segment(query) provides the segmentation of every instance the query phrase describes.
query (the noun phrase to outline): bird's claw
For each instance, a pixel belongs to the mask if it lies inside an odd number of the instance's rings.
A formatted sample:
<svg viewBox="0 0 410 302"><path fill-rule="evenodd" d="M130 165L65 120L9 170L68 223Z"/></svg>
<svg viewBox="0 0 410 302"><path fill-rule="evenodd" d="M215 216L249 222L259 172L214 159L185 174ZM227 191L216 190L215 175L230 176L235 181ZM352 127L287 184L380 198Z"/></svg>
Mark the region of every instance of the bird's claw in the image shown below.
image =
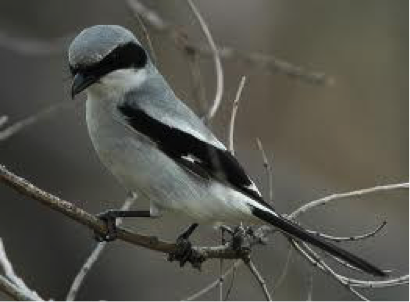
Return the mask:
<svg viewBox="0 0 410 302"><path fill-rule="evenodd" d="M201 265L204 260L202 255L200 255L197 251L193 249L192 244L189 240L190 235L191 235L198 225L199 224L192 224L188 229L177 238L176 243L176 247L175 251L168 254L168 261L172 262L177 260L182 268L188 261L195 268L200 269Z"/></svg>
<svg viewBox="0 0 410 302"><path fill-rule="evenodd" d="M116 221L117 217L111 213L113 212L109 210L107 211L106 211L96 215L105 225L106 232L104 233L96 231L94 233L94 237L96 241L101 242L108 242L113 241L117 239L117 230Z"/></svg>
<svg viewBox="0 0 410 302"><path fill-rule="evenodd" d="M243 255L248 255L251 251L250 237L254 236L252 228L246 228L242 226L238 226L233 230L232 237L230 244L233 250L237 253Z"/></svg>
<svg viewBox="0 0 410 302"><path fill-rule="evenodd" d="M193 253L192 244L189 240L181 237L179 237L176 242L176 250L168 255L168 261L172 262L173 261L178 261L180 265L180 267L183 267L189 260L192 256Z"/></svg>

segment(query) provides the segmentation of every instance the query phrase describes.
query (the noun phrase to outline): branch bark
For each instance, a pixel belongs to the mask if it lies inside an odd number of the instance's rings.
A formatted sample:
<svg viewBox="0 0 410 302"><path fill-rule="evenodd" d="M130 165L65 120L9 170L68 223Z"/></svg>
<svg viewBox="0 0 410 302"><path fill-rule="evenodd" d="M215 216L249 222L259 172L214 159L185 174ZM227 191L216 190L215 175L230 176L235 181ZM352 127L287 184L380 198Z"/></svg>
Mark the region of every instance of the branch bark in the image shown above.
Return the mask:
<svg viewBox="0 0 410 302"><path fill-rule="evenodd" d="M16 175L10 171L4 166L0 164L0 181L4 183L18 192L39 202L47 207L52 209L87 227L93 231L100 232L106 232L105 226L98 218L73 204L39 188L26 180ZM149 236L129 231L129 230L119 227L118 230L118 239L139 246L152 250L168 254L176 251L177 247L174 243L167 242L159 239L155 236ZM238 251L234 250L227 244L213 247L193 247L197 257L204 261L208 259L236 259L244 257Z"/></svg>

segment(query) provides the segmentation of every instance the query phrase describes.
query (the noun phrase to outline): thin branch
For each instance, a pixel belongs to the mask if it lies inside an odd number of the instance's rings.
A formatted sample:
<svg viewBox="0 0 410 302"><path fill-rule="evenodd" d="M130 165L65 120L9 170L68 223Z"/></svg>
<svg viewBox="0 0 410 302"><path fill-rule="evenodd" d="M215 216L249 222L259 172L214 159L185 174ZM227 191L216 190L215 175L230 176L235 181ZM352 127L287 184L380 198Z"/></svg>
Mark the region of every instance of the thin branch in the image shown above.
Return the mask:
<svg viewBox="0 0 410 302"><path fill-rule="evenodd" d="M234 133L236 117L239 106L239 103L245 83L246 83L246 77L244 76L243 75L239 84L233 104L229 127L229 131L228 135L229 139L229 151L234 155L235 151L234 150Z"/></svg>
<svg viewBox="0 0 410 302"><path fill-rule="evenodd" d="M402 285L407 284L409 284L409 275L404 275L396 278L392 278L388 280L372 281L374 280L361 280L347 277L339 275L341 279L345 280L348 283L353 287L364 288L372 289L381 288L393 287Z"/></svg>
<svg viewBox="0 0 410 302"><path fill-rule="evenodd" d="M95 216L74 205L74 204L42 190L26 180L14 174L1 164L0 167L0 181L12 188L23 195L31 198L39 202L47 207L60 213L85 226L94 231L101 233L106 232L105 226L103 222ZM177 248L176 244L167 242L159 239L155 236L148 236L133 232L120 227L118 229L118 239L126 242L152 250L168 254L175 252ZM211 247L193 247L193 255L197 261L202 262L208 259L237 259L242 258L247 255L245 252L241 253L234 249L228 244L224 245ZM250 244L258 244L260 239L256 238Z"/></svg>
<svg viewBox="0 0 410 302"><path fill-rule="evenodd" d="M258 282L264 294L267 301L272 301L272 299L268 289L266 283L264 279L260 273L257 269L252 260L248 259L244 260L244 261L247 266Z"/></svg>
<svg viewBox="0 0 410 302"><path fill-rule="evenodd" d="M288 271L289 269L290 260L292 255L292 249L290 245L288 251L286 260L282 272L277 279L277 280L275 283L273 291L273 295L275 295L277 293L277 289L278 289L285 279Z"/></svg>
<svg viewBox="0 0 410 302"><path fill-rule="evenodd" d="M36 292L27 287L27 286L22 279L18 277L14 271L13 267L7 256L2 239L0 237L0 266L4 272L4 277L0 275L0 288L5 292L14 298L18 299L29 300L43 300Z"/></svg>
<svg viewBox="0 0 410 302"><path fill-rule="evenodd" d="M72 34L67 34L59 38L48 40L44 40L26 37L18 37L12 36L0 30L0 47L16 52L22 55L33 56L48 56L52 54L57 54L62 52L67 40L72 37Z"/></svg>
<svg viewBox="0 0 410 302"><path fill-rule="evenodd" d="M273 176L272 169L270 165L262 143L259 138L256 138L257 145L259 150L261 153L263 161L263 165L266 171L267 175L268 184L269 194L269 200L272 204L273 200Z"/></svg>
<svg viewBox="0 0 410 302"><path fill-rule="evenodd" d="M99 219L70 203L42 190L16 175L7 170L4 166L0 165L0 181L14 189L20 193L33 199L54 210L59 212L93 230L99 232L105 232L105 226ZM175 244L162 241L153 236L145 236L140 234L134 233L122 228L118 228L118 239L153 250L165 253L170 253L174 252L176 248ZM207 259L217 258L230 259L242 259L246 255L240 254L231 248L229 244L224 246L208 247L194 247L195 254L203 261ZM348 288L359 287L372 287L377 288L400 285L408 282L408 276L402 277L398 280L386 282L357 280L336 274L331 269L331 276L344 284L348 283ZM408 184L398 184L396 185L391 185L362 190L360 192L367 192L371 193L376 191L408 188ZM317 260L313 257L312 263L322 269L330 270L326 264L322 261ZM314 208L311 204L305 211ZM341 196L346 196L347 192ZM259 242L259 239L254 242ZM217 279L216 284L219 284ZM334 198L329 200L335 200Z"/></svg>
<svg viewBox="0 0 410 302"><path fill-rule="evenodd" d="M307 299L305 300L309 301L312 301L313 293L313 281L314 281L313 279L314 271L311 269L309 273L308 280L308 290Z"/></svg>
<svg viewBox="0 0 410 302"><path fill-rule="evenodd" d="M211 290L218 286L219 282L219 277L218 279L214 281L199 291L184 299L181 301L191 301L195 300L199 298L210 291ZM243 262L241 259L240 260L236 260L232 266L223 274L222 278L225 278L239 267Z"/></svg>
<svg viewBox="0 0 410 302"><path fill-rule="evenodd" d="M293 219L306 212L316 207L324 205L330 202L336 201L352 197L359 197L364 195L371 194L383 191L388 191L400 189L409 189L409 183L400 183L398 184L393 184L377 186L369 188L343 193L339 193L330 195L323 198L308 202L308 203L302 206L293 212L288 216L289 219Z"/></svg>
<svg viewBox="0 0 410 302"><path fill-rule="evenodd" d="M14 300L19 301L34 301L36 300L31 298L33 297L27 296L25 292L21 290L15 285L4 277L5 276L0 275L0 291L6 294L11 298Z"/></svg>
<svg viewBox="0 0 410 302"><path fill-rule="evenodd" d="M151 58L154 63L154 65L157 61L155 52L151 38L143 20L140 15L139 10L135 8L138 7L138 2L133 0L126 0L128 7L132 8L131 11L136 19L137 19L139 25L140 25L147 42L151 56Z"/></svg>
<svg viewBox="0 0 410 302"><path fill-rule="evenodd" d="M314 231L310 231L309 229L309 233L310 233L328 240L331 240L337 242L356 241L366 239L373 237L379 233L387 224L386 220L382 222L382 223L373 230L363 234L354 236L347 236L343 237L337 236L333 236L320 232Z"/></svg>
<svg viewBox="0 0 410 302"><path fill-rule="evenodd" d="M318 254L313 251L309 246L302 242L300 243L295 240L291 239L292 245L301 253L304 258L309 260L310 263L314 265L314 267L318 267L322 269L326 273L346 288L356 296L362 300L369 300L356 290L349 284L342 280L338 274L333 271L318 255Z"/></svg>
<svg viewBox="0 0 410 302"><path fill-rule="evenodd" d="M271 55L267 55L262 53L256 52L251 53L245 52L226 46L218 45L219 56L224 59L238 60L260 69L265 70L272 74L281 73L293 78L301 80L311 84L326 85L330 84L334 81L327 77L325 73L319 72L311 71ZM199 44L195 44L190 41L187 41L185 33L168 21L163 18L159 13L146 6L140 1L134 0L135 1L126 2L130 10L138 13L153 29L171 39L173 43L179 46L182 44L183 48L193 50L202 56L206 56L213 55L212 49L207 45Z"/></svg>
<svg viewBox="0 0 410 302"><path fill-rule="evenodd" d="M225 296L224 301L227 301L228 300L233 288L236 275L237 266L233 266L232 274L229 286ZM241 261L240 263L242 263Z"/></svg>
<svg viewBox="0 0 410 302"><path fill-rule="evenodd" d="M210 109L205 119L206 121L210 121L216 113L221 103L224 89L224 79L223 70L218 50L215 43L213 38L205 21L201 15L198 9L194 4L192 0L187 0L188 4L199 22L203 32L205 35L211 48L215 66L217 83L216 84L216 92L214 100Z"/></svg>
<svg viewBox="0 0 410 302"><path fill-rule="evenodd" d="M18 133L22 130L44 119L45 118L57 113L61 110L65 109L70 108L77 102L59 102L48 107L17 122L11 125L0 131L0 142L5 140ZM3 118L2 122L3 122L0 126L4 126L7 120Z"/></svg>
<svg viewBox="0 0 410 302"><path fill-rule="evenodd" d="M156 11L150 9L144 5L141 1L136 0L132 0L130 1L126 1L126 3L129 9L136 15L138 14L140 16L149 24L155 29L159 31L168 31L171 26L171 24L166 21L161 17L159 15Z"/></svg>
<svg viewBox="0 0 410 302"><path fill-rule="evenodd" d="M86 277L89 272L98 259L108 242L99 242L81 268L79 272L75 278L67 295L66 300L69 301L74 301L76 297L79 290L83 284ZM121 210L125 211L130 209L137 196L133 195L126 199L121 209ZM121 218L117 220L117 224L120 225L123 219Z"/></svg>
<svg viewBox="0 0 410 302"><path fill-rule="evenodd" d="M223 287L224 283L223 272L223 259L220 259L219 262L219 276L220 274L219 283L219 301L223 301ZM225 233L224 228L220 228L221 234L221 244L224 245L226 244L225 235L224 237Z"/></svg>

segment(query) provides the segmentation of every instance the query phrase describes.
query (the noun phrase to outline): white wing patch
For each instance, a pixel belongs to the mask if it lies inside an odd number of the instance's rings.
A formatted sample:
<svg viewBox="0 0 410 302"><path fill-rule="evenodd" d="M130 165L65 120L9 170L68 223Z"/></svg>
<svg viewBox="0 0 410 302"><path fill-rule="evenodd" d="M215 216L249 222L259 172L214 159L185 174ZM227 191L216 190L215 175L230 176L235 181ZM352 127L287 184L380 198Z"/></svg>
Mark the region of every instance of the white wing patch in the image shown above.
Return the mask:
<svg viewBox="0 0 410 302"><path fill-rule="evenodd" d="M259 195L260 197L261 195L261 194L254 182L249 178L249 179L251 182L251 184L245 187L248 189L253 191Z"/></svg>
<svg viewBox="0 0 410 302"><path fill-rule="evenodd" d="M181 156L181 158L188 161L192 163L200 163L201 161L201 160L191 154L189 154L187 155Z"/></svg>

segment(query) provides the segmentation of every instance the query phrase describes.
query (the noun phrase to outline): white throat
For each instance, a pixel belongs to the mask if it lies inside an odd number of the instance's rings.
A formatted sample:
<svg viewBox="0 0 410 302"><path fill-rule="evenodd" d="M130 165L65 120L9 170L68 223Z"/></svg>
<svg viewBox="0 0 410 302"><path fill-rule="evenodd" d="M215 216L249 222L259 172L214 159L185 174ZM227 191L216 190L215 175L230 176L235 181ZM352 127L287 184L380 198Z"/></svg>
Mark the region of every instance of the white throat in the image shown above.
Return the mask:
<svg viewBox="0 0 410 302"><path fill-rule="evenodd" d="M118 95L122 95L130 90L139 88L147 79L147 69L122 69L110 73L104 76L96 83L91 86L87 89L87 93L90 98L105 98L114 96Z"/></svg>

